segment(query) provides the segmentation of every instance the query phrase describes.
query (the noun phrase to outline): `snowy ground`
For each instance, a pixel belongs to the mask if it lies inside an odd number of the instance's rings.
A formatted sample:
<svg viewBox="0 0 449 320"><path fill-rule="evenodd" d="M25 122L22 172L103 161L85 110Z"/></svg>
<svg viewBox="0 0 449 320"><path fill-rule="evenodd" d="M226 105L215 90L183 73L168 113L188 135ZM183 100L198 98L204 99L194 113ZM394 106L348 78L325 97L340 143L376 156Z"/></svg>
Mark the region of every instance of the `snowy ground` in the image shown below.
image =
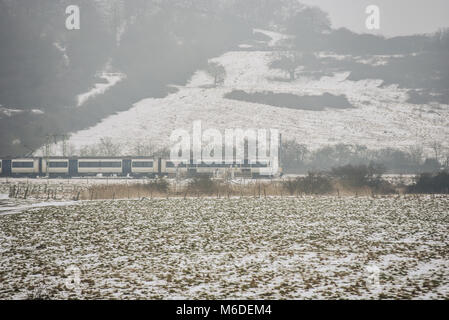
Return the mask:
<svg viewBox="0 0 449 320"><path fill-rule="evenodd" d="M176 129L186 129L191 133L194 120L202 120L203 130L216 127L222 131L226 128L279 128L285 139L294 139L314 149L324 145L340 143L348 143L365 145L374 149L389 147L406 149L410 146L423 146L427 152L431 153L430 146L433 141L441 141L444 147L449 147L449 105L414 105L406 102L407 98L406 90L393 86L381 86L382 80L372 80L352 81L348 80L349 71L316 80L302 77L293 82L285 82L286 74L278 70L269 69L269 64L276 56L274 46L287 37L273 32L265 32L273 39L266 44L267 50L261 51L246 50L247 45L243 44L238 51L229 52L212 60L222 64L226 69L227 75L224 86L212 87L213 80L202 71L196 72L186 86L178 87L179 91L161 99L149 98L136 103L130 110L108 117L92 128L73 133L69 143L78 149L84 146L98 143L102 137L111 137L114 142L122 144L123 153L132 153L133 146L138 142L150 143L154 146L168 146L171 132ZM223 95L235 89L250 91L272 91L278 93L285 93L318 95L326 92L337 95L345 94L354 108L342 110L330 109L321 112L282 108L259 104L224 99ZM365 63L387 63L387 57L376 57ZM57 153L62 147L57 147L53 149Z"/></svg>
<svg viewBox="0 0 449 320"><path fill-rule="evenodd" d="M26 199L28 200L20 199L12 199L7 197L7 194L0 194L0 216L3 215L15 214L27 211L31 211L40 208L46 207L50 207L65 206L75 204L75 201L38 201L35 199Z"/></svg>
<svg viewBox="0 0 449 320"><path fill-rule="evenodd" d="M22 298L137 299L215 298L219 299L248 298L308 299L312 298L399 299L449 298L449 241L447 231L449 227L449 198L440 195L403 198L353 198L321 197L254 199L169 199L134 201L116 201L82 202L74 206L40 208L18 214L0 215L0 299Z"/></svg>
<svg viewBox="0 0 449 320"><path fill-rule="evenodd" d="M127 77L124 74L120 73L106 72L101 73L97 76L104 82L95 84L95 86L89 91L82 94L78 95L77 99L78 103L78 107L82 106L87 101L95 96L103 94L108 90Z"/></svg>

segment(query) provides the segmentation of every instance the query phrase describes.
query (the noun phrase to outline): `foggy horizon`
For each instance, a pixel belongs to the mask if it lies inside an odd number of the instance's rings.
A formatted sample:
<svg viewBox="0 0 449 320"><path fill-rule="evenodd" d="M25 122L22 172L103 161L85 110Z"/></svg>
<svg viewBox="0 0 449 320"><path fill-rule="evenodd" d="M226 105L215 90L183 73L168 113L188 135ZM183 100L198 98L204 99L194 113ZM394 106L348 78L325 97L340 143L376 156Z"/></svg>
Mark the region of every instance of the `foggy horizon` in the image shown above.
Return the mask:
<svg viewBox="0 0 449 320"><path fill-rule="evenodd" d="M381 29L373 33L387 37L404 36L419 34L427 34L436 32L441 28L449 28L449 22L446 15L449 11L449 2L444 0L431 0L427 1L417 0L332 0L300 0L298 1L313 6L317 6L329 13L334 28L344 27L358 33L372 33L365 28L365 20L364 9L369 5L378 5L382 13Z"/></svg>

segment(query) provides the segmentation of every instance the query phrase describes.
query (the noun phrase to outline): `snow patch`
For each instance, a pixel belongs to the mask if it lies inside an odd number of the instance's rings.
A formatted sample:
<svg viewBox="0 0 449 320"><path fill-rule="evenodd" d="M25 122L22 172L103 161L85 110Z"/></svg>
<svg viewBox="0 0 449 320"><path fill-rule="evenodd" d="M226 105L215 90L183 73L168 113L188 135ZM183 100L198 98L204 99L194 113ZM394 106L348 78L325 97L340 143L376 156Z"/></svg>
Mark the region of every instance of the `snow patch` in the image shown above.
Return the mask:
<svg viewBox="0 0 449 320"><path fill-rule="evenodd" d="M99 83L95 84L94 88L85 93L78 95L77 99L78 103L78 107L80 107L86 103L90 99L98 95L103 94L118 83L125 79L126 79L126 75L122 73L116 72L112 72L104 71L96 76L104 80L104 83ZM109 63L106 69L110 69Z"/></svg>
<svg viewBox="0 0 449 320"><path fill-rule="evenodd" d="M1 107L0 110L0 114L1 114L7 117L11 117L13 116L24 112L23 110L10 108Z"/></svg>

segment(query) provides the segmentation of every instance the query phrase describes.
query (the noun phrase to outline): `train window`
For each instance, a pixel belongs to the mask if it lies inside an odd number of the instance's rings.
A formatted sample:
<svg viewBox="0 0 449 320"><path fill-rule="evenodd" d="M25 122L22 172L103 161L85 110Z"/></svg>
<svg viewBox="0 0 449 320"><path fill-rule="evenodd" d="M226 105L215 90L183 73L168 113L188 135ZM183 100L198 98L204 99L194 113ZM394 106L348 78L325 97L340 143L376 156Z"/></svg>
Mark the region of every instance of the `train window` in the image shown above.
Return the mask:
<svg viewBox="0 0 449 320"><path fill-rule="evenodd" d="M52 168L67 168L68 166L68 162L49 162L49 167Z"/></svg>
<svg viewBox="0 0 449 320"><path fill-rule="evenodd" d="M121 162L101 162L101 167L106 168L121 168L122 165Z"/></svg>
<svg viewBox="0 0 449 320"><path fill-rule="evenodd" d="M2 167L2 160L0 160L0 170Z"/></svg>
<svg viewBox="0 0 449 320"><path fill-rule="evenodd" d="M152 168L153 166L153 161L133 161L132 166L135 168Z"/></svg>
<svg viewBox="0 0 449 320"><path fill-rule="evenodd" d="M84 162L80 161L79 163L79 167L82 168L121 168L121 162Z"/></svg>
<svg viewBox="0 0 449 320"><path fill-rule="evenodd" d="M252 164L253 169L254 168L264 168L268 167L268 164L266 163L256 162L258 163Z"/></svg>
<svg viewBox="0 0 449 320"><path fill-rule="evenodd" d="M79 162L79 167L82 168L96 168L100 167L100 162Z"/></svg>
<svg viewBox="0 0 449 320"><path fill-rule="evenodd" d="M215 165L214 163L208 164L210 163L200 162L202 163L197 166L200 168L207 168L214 167Z"/></svg>
<svg viewBox="0 0 449 320"><path fill-rule="evenodd" d="M175 164L173 162L169 161L166 162L166 167L169 168L174 168L175 166Z"/></svg>
<svg viewBox="0 0 449 320"><path fill-rule="evenodd" d="M32 161L16 161L12 163L12 167L15 168L33 168L34 166L34 162Z"/></svg>

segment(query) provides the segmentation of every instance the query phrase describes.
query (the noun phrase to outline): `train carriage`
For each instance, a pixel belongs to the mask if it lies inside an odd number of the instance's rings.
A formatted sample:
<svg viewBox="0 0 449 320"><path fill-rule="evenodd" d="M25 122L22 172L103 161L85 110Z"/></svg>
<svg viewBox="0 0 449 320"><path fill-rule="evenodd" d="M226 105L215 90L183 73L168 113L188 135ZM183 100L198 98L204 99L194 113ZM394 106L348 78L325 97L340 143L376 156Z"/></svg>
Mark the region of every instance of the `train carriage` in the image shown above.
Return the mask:
<svg viewBox="0 0 449 320"><path fill-rule="evenodd" d="M15 159L11 160L11 174L14 176L37 176L39 175L41 171L42 159L38 158L24 158L20 159Z"/></svg>
<svg viewBox="0 0 449 320"><path fill-rule="evenodd" d="M43 159L42 162L42 172L44 175L55 176L69 176L69 159Z"/></svg>
<svg viewBox="0 0 449 320"><path fill-rule="evenodd" d="M159 161L156 160L152 158L140 158L136 159L131 159L131 174L134 176L154 176L158 174L159 174Z"/></svg>
<svg viewBox="0 0 449 320"><path fill-rule="evenodd" d="M165 160L161 160L161 166L160 171L162 175L166 175L173 176L179 174L183 174L183 175L187 174L192 166L187 164L183 162L177 162Z"/></svg>
<svg viewBox="0 0 449 320"><path fill-rule="evenodd" d="M80 175L96 175L100 174L109 175L123 175L123 159L113 159L105 158L100 159L94 158L91 159L85 158L81 159L78 159L77 168L77 173Z"/></svg>
<svg viewBox="0 0 449 320"><path fill-rule="evenodd" d="M230 170L228 169L234 164L226 164L225 162L217 163L214 162L210 163L206 163L202 162L196 166L197 170L196 168L198 174L204 174L213 176L220 175L224 174L226 170Z"/></svg>

